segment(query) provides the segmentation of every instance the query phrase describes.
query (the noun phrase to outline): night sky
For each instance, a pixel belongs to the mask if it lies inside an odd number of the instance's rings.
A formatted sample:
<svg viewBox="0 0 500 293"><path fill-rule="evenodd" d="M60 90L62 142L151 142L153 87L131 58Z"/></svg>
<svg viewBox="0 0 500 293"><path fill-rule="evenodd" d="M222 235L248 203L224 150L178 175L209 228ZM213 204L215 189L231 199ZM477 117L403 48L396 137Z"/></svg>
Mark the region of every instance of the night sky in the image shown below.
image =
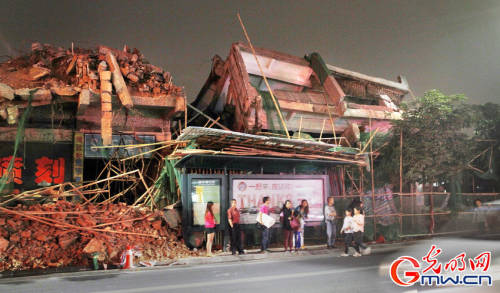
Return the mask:
<svg viewBox="0 0 500 293"><path fill-rule="evenodd" d="M14 56L29 50L31 42L35 41L68 47L74 42L75 46L90 47L100 44L120 48L125 44L139 49L151 63L162 67L173 74L175 84L185 87L190 100L194 99L209 74L212 56L217 54L225 59L232 42L245 41L235 13L240 12L254 45L301 56L314 51L319 52L327 63L367 74L394 80L398 74L405 75L414 93L420 95L427 90L437 88L448 94L463 93L474 103L500 102L500 1L472 0L442 1L270 1L63 1L2 1L0 13L0 61L8 60L4 55Z"/></svg>

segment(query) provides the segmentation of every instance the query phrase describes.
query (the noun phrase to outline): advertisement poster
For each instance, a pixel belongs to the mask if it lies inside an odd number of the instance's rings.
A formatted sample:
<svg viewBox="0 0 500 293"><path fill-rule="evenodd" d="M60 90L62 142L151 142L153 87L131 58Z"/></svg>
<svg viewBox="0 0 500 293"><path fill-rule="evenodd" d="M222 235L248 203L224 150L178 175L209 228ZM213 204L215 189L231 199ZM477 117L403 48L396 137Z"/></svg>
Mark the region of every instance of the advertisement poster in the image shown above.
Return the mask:
<svg viewBox="0 0 500 293"><path fill-rule="evenodd" d="M214 203L213 210L216 220L216 224L220 224L220 200L221 184L220 179L193 179L191 182L192 197L193 221L193 225L201 225L203 226L205 222L204 218L206 209L207 202L211 201Z"/></svg>
<svg viewBox="0 0 500 293"><path fill-rule="evenodd" d="M269 196L271 200L271 215L279 225L279 219L282 206L287 199L291 201L294 208L299 205L302 199L306 199L309 204L309 215L305 222L314 222L323 220L324 192L323 179L233 179L232 184L232 198L237 200L237 204L240 209L241 215L241 224L256 224L256 216L262 203L263 196Z"/></svg>

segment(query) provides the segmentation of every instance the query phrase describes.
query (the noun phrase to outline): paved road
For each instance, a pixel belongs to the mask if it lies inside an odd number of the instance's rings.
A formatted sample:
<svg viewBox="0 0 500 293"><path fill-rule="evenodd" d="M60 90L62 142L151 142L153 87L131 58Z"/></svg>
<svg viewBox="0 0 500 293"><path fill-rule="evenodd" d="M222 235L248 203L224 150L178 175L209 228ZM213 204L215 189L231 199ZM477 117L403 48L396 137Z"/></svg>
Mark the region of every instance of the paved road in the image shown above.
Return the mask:
<svg viewBox="0 0 500 293"><path fill-rule="evenodd" d="M124 293L129 292L263 292L380 292L388 292L387 288L394 288L386 277L378 277L378 268L384 257L384 253L375 253L371 255L358 258L329 255L316 255L289 257L265 260L231 263L181 267L173 267L136 271L118 271L77 273L35 277L28 277L0 280L0 292L86 292Z"/></svg>
<svg viewBox="0 0 500 293"><path fill-rule="evenodd" d="M388 251L379 251L371 255L358 258L350 257L339 257L338 254L298 256L252 261L190 266L157 268L145 270L131 271L107 271L60 274L48 276L13 278L0 280L0 292L69 292L73 293L86 292L126 293L131 292L243 292L302 292L306 293L319 292L402 292L407 291L392 284L386 276L379 276L379 266L388 254Z"/></svg>

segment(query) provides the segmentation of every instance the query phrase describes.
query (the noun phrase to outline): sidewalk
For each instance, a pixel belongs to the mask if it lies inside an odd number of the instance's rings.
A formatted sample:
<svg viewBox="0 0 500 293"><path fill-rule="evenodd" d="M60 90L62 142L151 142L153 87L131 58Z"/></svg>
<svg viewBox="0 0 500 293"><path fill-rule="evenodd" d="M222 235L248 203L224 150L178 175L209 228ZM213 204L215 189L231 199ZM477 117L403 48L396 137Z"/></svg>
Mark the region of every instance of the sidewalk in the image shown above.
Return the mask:
<svg viewBox="0 0 500 293"><path fill-rule="evenodd" d="M338 243L335 249L326 249L326 245L310 245L301 250L296 253L285 253L282 247L278 248L270 248L270 252L261 254L259 249L251 249L245 250L245 255L233 255L229 252L224 252L214 253L214 256L210 257L203 256L182 258L175 261L169 260L157 262L154 267L143 267L137 266L134 268L126 271L146 270L151 269L160 268L168 266L193 266L207 264L227 263L243 261L252 261L287 258L291 258L316 255L322 255L339 256L343 251L343 243ZM0 280L14 277L17 278L36 276L70 273L101 273L105 272L110 273L123 271L119 269L95 270L85 267L64 267L60 268L55 268L41 269L26 271L7 271L0 273ZM379 252L398 249L411 243L409 240L404 242L400 242L381 244L371 244L372 254Z"/></svg>
<svg viewBox="0 0 500 293"><path fill-rule="evenodd" d="M245 254L241 255L233 255L229 252L214 253L214 256L210 257L203 256L183 258L171 263L162 263L160 262L156 264L157 266L166 265L170 266L177 265L194 265L209 264L244 261L251 261L265 259L270 259L289 258L313 255L321 255L340 256L343 251L343 245L339 244L333 249L327 249L325 245L313 245L307 246L303 249L297 252L284 252L282 247L278 248L269 248L270 252L264 253L260 253L260 249L253 249L245 250ZM374 244L369 245L371 248L373 253L397 249L414 242L405 241L405 242Z"/></svg>

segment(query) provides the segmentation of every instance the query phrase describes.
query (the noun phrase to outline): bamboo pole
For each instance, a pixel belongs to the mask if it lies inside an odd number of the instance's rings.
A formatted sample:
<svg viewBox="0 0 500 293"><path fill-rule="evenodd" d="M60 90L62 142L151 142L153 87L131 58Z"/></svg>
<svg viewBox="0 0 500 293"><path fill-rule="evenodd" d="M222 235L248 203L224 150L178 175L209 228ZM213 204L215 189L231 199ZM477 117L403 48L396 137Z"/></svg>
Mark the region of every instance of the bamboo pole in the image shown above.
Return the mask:
<svg viewBox="0 0 500 293"><path fill-rule="evenodd" d="M137 172L140 170L134 170L122 174L96 181L92 182L88 184L77 187L65 192L70 192L82 189L100 183L117 178L123 177Z"/></svg>
<svg viewBox="0 0 500 293"><path fill-rule="evenodd" d="M223 125L217 122L214 122L215 120L210 117L204 113L200 110L190 104L187 104L188 106L189 107L200 114L204 117L215 123L217 125L223 129L229 131L231 130L229 129Z"/></svg>
<svg viewBox="0 0 500 293"><path fill-rule="evenodd" d="M403 167L402 168L403 160L403 133L401 128L400 135L400 168L399 172L400 178L400 184L399 188L400 194L404 193L403 192L403 181L402 177ZM403 210L403 200L401 195L399 197L400 201L400 235L403 235L403 216L402 218Z"/></svg>
<svg viewBox="0 0 500 293"><path fill-rule="evenodd" d="M133 183L126 189L116 194L102 202L101 202L96 205L101 205L106 203L108 202L112 202L117 198L127 193L131 189L136 187L138 183Z"/></svg>
<svg viewBox="0 0 500 293"><path fill-rule="evenodd" d="M172 145L167 145L157 148L154 149L146 152L140 153L136 155L121 159L120 161L122 162L134 158L145 155L146 154L154 152L171 146Z"/></svg>
<svg viewBox="0 0 500 293"><path fill-rule="evenodd" d="M370 139L369 143L370 145L370 155L371 181L372 199L373 215L376 216L375 197L374 178L374 170L373 157L372 140ZM376 225L376 221L374 218L374 241L376 238L377 229ZM370 130L372 129L372 125L371 118L369 120L369 124ZM377 128L372 137L370 138L373 138L378 130L378 128Z"/></svg>
<svg viewBox="0 0 500 293"><path fill-rule="evenodd" d="M359 192L357 193L361 193L360 188L358 188L358 187L355 182L355 181L352 176L351 176L349 172L346 172L347 175L350 179L352 183L354 188L357 188L355 189Z"/></svg>
<svg viewBox="0 0 500 293"><path fill-rule="evenodd" d="M184 111L184 119L185 123L184 128L187 128L187 120L188 122L187 117L187 98L185 95L184 100L185 104Z"/></svg>
<svg viewBox="0 0 500 293"><path fill-rule="evenodd" d="M131 232L111 230L109 229L98 229L78 226L66 223L64 223L48 218L41 217L28 215L21 212L16 211L0 207L0 211L2 211L6 213L13 214L33 220L43 223L47 225L52 226L59 228L68 228L66 229L73 228L71 229L81 230L89 232L97 232L112 233L130 235L134 235L158 238L158 236L148 234Z"/></svg>
<svg viewBox="0 0 500 293"><path fill-rule="evenodd" d="M361 179L360 177L360 185L361 193L365 192L363 191L364 189L364 172L362 167L359 167Z"/></svg>
<svg viewBox="0 0 500 293"><path fill-rule="evenodd" d="M331 113L326 95L324 95L325 102L327 107L327 110L331 124L332 128L332 130L334 137L334 143L337 144L337 140L335 128L334 124L334 120Z"/></svg>
<svg viewBox="0 0 500 293"><path fill-rule="evenodd" d="M214 125L214 124L220 120L220 116L218 116L216 120L209 125L208 128L212 128Z"/></svg>
<svg viewBox="0 0 500 293"><path fill-rule="evenodd" d="M371 148L371 143L373 139L377 132L378 132L379 128L377 128L370 137L368 141L363 148L360 153L356 154L359 155L360 155L364 153L364 152L368 146L369 144L370 146L370 150ZM369 120L371 121L371 119ZM370 123L371 126L371 122Z"/></svg>
<svg viewBox="0 0 500 293"><path fill-rule="evenodd" d="M251 49L254 57L258 66L264 81L268 89L279 117L283 127L288 139L290 139L290 138L286 124L284 120L280 109L278 105L277 101L269 84L259 61L257 57L257 55L249 37L245 27L239 13L237 13L237 16L243 30L244 34Z"/></svg>
<svg viewBox="0 0 500 293"><path fill-rule="evenodd" d="M300 118L299 127L298 134L298 138L301 139L301 131L303 118L301 114Z"/></svg>
<svg viewBox="0 0 500 293"><path fill-rule="evenodd" d="M211 122L212 121L208 120L207 121L203 126L203 128L206 128Z"/></svg>
<svg viewBox="0 0 500 293"><path fill-rule="evenodd" d="M321 143L322 135L324 130L325 124L326 119L323 119L322 129L321 130L319 140Z"/></svg>

